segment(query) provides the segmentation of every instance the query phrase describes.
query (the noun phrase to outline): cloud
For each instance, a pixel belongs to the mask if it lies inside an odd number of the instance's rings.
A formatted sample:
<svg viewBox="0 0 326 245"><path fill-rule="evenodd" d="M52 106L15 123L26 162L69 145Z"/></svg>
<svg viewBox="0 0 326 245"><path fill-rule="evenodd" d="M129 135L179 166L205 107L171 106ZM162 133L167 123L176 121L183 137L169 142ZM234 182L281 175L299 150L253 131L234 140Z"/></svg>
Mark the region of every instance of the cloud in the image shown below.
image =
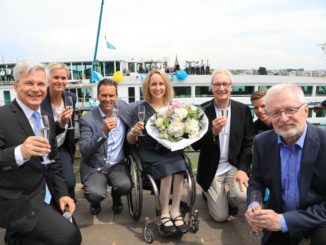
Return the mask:
<svg viewBox="0 0 326 245"><path fill-rule="evenodd" d="M212 67L242 68L255 68L264 65L271 69L289 67L311 69L318 69L326 67L320 47L316 44L325 42L326 16L326 2L313 0L309 1L297 0L253 0L249 1L237 0L232 1L220 0L207 0L199 2L194 0L186 0L174 1L170 0L160 1L141 0L135 1L128 0L122 1L113 0L104 2L101 33L98 51L98 59L161 59L167 56L173 64L176 54L182 66L186 60L209 60ZM18 58L36 58L43 61L64 60L93 59L101 0L42 1L38 0L20 1L4 1L0 21L6 25L0 25L0 32L2 36L0 40L0 54L4 56L5 61L14 61ZM104 40L105 36L118 50L106 50ZM32 12L25 9L32 9Z"/></svg>

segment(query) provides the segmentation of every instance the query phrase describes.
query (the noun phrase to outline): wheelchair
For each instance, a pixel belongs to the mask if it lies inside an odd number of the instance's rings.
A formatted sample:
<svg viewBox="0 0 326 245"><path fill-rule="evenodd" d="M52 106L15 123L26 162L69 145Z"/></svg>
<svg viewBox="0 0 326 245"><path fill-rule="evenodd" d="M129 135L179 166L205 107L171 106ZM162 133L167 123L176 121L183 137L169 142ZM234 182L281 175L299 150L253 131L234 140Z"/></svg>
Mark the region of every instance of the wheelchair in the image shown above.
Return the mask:
<svg viewBox="0 0 326 245"><path fill-rule="evenodd" d="M143 171L141 160L139 155L134 148L127 157L127 161L130 173L130 177L132 184L132 188L130 192L127 196L128 206L129 212L132 218L137 221L141 218L143 201L143 190L149 190L155 199L156 219L145 218L145 226L143 230L143 234L144 240L148 243L153 243L155 236L158 232L162 235L159 228L160 224L161 209L159 195L159 182L157 183L150 174ZM188 190L187 201L181 200L180 209L181 212L184 216L184 220L188 227L188 232L196 233L199 227L198 210L193 210L196 196L196 189L194 176L191 165L191 162L187 154L181 153L186 163L187 168L186 170L184 184Z"/></svg>

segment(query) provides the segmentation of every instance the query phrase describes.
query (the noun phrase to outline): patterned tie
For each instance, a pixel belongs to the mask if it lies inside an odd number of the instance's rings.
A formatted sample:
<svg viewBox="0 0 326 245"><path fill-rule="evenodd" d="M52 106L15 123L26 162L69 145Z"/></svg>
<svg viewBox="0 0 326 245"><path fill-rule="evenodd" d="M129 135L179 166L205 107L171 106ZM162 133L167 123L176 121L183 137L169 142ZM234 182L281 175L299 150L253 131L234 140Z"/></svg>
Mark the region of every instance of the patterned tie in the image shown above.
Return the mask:
<svg viewBox="0 0 326 245"><path fill-rule="evenodd" d="M38 136L39 134L39 129L41 126L40 116L39 112L33 112L33 114L32 116L34 120L34 132L35 136ZM50 204L51 198L51 194L48 188L48 186L46 183L45 189L45 193L44 202L48 204Z"/></svg>

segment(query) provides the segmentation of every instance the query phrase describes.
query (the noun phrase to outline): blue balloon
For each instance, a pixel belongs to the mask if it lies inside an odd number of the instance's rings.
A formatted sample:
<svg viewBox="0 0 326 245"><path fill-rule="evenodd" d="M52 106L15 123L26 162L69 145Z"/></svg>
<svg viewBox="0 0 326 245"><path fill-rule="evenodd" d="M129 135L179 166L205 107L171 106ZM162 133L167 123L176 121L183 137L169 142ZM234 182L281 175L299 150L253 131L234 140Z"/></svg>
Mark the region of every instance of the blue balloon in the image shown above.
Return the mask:
<svg viewBox="0 0 326 245"><path fill-rule="evenodd" d="M181 81L185 80L188 76L188 74L183 70L181 70L177 72L176 75L177 79L181 80Z"/></svg>

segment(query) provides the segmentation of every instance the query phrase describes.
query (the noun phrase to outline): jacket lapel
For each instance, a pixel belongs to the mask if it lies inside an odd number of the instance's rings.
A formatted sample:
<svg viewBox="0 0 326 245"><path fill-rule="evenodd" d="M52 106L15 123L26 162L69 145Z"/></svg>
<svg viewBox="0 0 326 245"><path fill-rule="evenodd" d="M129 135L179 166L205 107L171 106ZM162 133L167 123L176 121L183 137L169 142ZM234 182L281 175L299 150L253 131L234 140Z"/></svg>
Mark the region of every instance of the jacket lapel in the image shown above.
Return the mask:
<svg viewBox="0 0 326 245"><path fill-rule="evenodd" d="M268 171L270 175L270 176L273 180L273 183L275 183L275 185L273 189L275 190L275 193L273 193L276 206L276 209L279 213L282 209L282 192L281 171L280 151L280 147L277 141L278 137L276 133L274 133L271 140L270 153L268 157L268 161L271 165L272 166L268 166Z"/></svg>
<svg viewBox="0 0 326 245"><path fill-rule="evenodd" d="M102 131L103 123L103 119L101 114L100 111L99 107L97 107L97 108L94 112L94 122L96 126L96 131ZM108 146L107 144L107 140L105 140L105 142L103 143L105 158L107 155L107 150Z"/></svg>
<svg viewBox="0 0 326 245"><path fill-rule="evenodd" d="M307 131L304 143L304 148L303 148L301 164L300 169L300 184L299 182L300 188L300 204L303 201L306 194L309 190L311 181L313 175L314 165L316 161L316 157L318 153L320 150L320 144L318 136L315 132L314 128L309 126L309 124L307 124Z"/></svg>
<svg viewBox="0 0 326 245"><path fill-rule="evenodd" d="M21 108L16 101L15 99L11 105L11 109L15 116L17 121L20 125L21 127L25 132L27 136L33 136L34 134L33 130L28 119L27 118L25 114Z"/></svg>

